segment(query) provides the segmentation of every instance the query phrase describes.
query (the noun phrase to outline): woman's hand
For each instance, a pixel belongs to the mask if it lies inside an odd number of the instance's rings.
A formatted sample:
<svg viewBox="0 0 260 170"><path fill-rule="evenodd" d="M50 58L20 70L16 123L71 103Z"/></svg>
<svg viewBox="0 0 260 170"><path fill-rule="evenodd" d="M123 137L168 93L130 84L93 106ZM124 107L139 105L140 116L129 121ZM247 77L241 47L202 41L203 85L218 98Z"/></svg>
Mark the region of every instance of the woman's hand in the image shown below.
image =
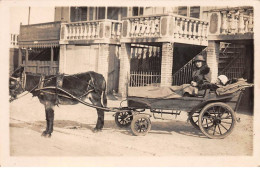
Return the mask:
<svg viewBox="0 0 260 170"><path fill-rule="evenodd" d="M191 80L191 84L194 88L195 87L198 85L196 82L192 81Z"/></svg>

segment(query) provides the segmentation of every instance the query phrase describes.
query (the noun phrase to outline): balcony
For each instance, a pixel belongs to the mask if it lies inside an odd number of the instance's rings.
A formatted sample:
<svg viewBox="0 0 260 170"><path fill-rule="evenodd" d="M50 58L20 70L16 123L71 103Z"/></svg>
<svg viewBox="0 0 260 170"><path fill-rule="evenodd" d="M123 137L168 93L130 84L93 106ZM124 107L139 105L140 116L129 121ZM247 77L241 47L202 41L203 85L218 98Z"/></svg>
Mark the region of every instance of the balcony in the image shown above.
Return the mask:
<svg viewBox="0 0 260 170"><path fill-rule="evenodd" d="M173 42L189 44L207 46L208 42L208 22L199 19L193 18L172 14L168 14L166 15L140 16L136 17L130 17L123 19L122 29L122 33L121 42L130 43L141 43L162 42Z"/></svg>
<svg viewBox="0 0 260 170"><path fill-rule="evenodd" d="M18 48L18 36L20 35L16 34L10 34L10 48Z"/></svg>
<svg viewBox="0 0 260 170"><path fill-rule="evenodd" d="M222 9L218 9L207 11L206 11L208 18L210 22L209 33L209 39L212 40L242 40L253 39L254 25L253 8L251 7L235 7L237 8Z"/></svg>
<svg viewBox="0 0 260 170"><path fill-rule="evenodd" d="M98 20L94 21L88 21L67 23L63 23L61 24L61 28L60 43L63 44L79 44L100 43L105 43L120 44L121 30L121 23L120 21L110 20Z"/></svg>

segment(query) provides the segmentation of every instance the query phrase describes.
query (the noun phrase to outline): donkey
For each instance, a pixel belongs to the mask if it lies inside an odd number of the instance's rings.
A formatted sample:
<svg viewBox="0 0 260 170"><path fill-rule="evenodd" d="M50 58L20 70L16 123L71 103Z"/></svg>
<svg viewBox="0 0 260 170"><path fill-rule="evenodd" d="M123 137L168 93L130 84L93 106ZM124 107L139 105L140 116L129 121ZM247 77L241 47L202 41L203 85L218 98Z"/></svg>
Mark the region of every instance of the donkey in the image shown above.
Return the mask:
<svg viewBox="0 0 260 170"><path fill-rule="evenodd" d="M104 111L99 107L106 107L107 103L106 90L106 82L103 75L97 73L92 71L71 75L65 75L63 74L47 76L44 77L41 75L30 73L25 73L24 68L25 67L21 67L15 71L10 78L9 83L10 102L16 99L18 95L26 91L34 96L37 96L40 102L44 105L45 109L46 119L46 130L42 132L42 136L50 137L53 131L54 111L54 107L57 105L74 105L79 103L79 101L65 96L59 95L55 89L51 91L47 90L46 92L39 90L39 89L52 86L61 88L65 90L74 96L78 97L82 100L89 99L93 105L98 106L97 111L98 116L96 126L93 130L93 132L101 131L104 125Z"/></svg>

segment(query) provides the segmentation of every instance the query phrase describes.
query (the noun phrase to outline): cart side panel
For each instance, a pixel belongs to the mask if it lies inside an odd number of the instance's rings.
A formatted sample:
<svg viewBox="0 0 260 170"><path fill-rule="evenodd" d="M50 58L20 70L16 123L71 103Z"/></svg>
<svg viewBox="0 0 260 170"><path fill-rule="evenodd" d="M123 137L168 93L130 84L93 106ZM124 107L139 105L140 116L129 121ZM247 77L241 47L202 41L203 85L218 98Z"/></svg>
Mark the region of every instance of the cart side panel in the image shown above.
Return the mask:
<svg viewBox="0 0 260 170"><path fill-rule="evenodd" d="M199 99L192 97L186 97L170 99L157 99L145 98L133 97L129 97L128 100L128 107L135 108L157 109L168 110L176 110L189 111L196 106L203 102L203 99Z"/></svg>

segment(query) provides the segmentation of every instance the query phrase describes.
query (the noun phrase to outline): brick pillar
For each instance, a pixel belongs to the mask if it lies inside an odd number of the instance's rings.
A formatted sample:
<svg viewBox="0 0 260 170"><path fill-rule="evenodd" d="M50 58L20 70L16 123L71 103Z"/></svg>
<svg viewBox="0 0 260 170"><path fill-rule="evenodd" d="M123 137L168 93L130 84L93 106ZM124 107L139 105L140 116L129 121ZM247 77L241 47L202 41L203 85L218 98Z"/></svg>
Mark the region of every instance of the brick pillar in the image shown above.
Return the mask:
<svg viewBox="0 0 260 170"><path fill-rule="evenodd" d="M119 83L119 94L123 95L122 96L122 97L126 97L127 95L128 77L128 76L130 73L130 68L131 50L131 44L122 43L121 46L120 66Z"/></svg>
<svg viewBox="0 0 260 170"><path fill-rule="evenodd" d="M208 41L208 46L206 52L207 50L207 63L211 70L212 74L211 76L212 78L211 82L216 82L218 75L218 67L219 55L220 49L219 51L220 46L220 43L218 42L212 41Z"/></svg>
<svg viewBox="0 0 260 170"><path fill-rule="evenodd" d="M109 44L100 44L99 47L99 53L98 64L98 68L97 72L103 75L107 83L108 86L109 83L107 82L108 78L108 69L109 53Z"/></svg>
<svg viewBox="0 0 260 170"><path fill-rule="evenodd" d="M65 73L66 69L65 71L66 65L66 45L60 45L60 49L59 62L59 73Z"/></svg>
<svg viewBox="0 0 260 170"><path fill-rule="evenodd" d="M172 76L173 58L173 54L174 44L172 43L163 43L162 46L162 54L161 71L161 87L166 86L171 86L172 84Z"/></svg>

